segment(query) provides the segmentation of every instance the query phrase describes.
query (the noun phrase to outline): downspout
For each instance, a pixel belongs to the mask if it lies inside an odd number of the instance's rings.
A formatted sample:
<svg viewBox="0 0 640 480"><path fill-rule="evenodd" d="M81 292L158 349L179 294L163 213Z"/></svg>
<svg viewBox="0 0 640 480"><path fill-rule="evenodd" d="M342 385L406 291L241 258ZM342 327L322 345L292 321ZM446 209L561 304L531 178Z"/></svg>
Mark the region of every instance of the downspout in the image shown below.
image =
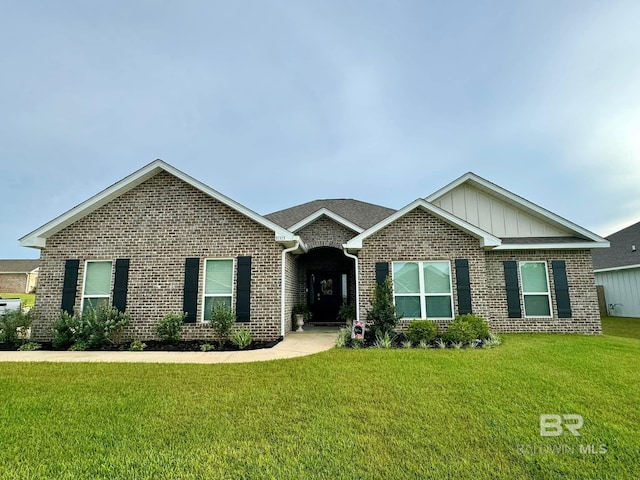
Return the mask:
<svg viewBox="0 0 640 480"><path fill-rule="evenodd" d="M348 257L354 259L355 263L355 282L356 290L355 288L356 299L355 303L356 307L356 321L359 321L360 317L359 313L360 309L359 279L358 256L348 253L344 245L343 246L343 253Z"/></svg>
<svg viewBox="0 0 640 480"><path fill-rule="evenodd" d="M285 337L285 296L286 292L285 287L285 277L286 271L285 266L286 258L286 254L293 251L298 249L300 246L300 241L299 237L298 237L294 246L287 248L282 251L281 272L281 337Z"/></svg>

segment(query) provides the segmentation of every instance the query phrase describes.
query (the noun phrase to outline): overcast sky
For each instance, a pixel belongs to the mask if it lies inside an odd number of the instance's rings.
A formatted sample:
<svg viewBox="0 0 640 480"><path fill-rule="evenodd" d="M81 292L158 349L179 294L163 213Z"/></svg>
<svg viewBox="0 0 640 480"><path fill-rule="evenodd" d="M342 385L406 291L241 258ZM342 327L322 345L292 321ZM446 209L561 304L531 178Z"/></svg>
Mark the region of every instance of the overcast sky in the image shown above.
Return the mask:
<svg viewBox="0 0 640 480"><path fill-rule="evenodd" d="M640 7L639 1L431 1L377 0L259 1L68 1L0 0L0 159L1 171L0 258L38 258L39 250L18 247L18 239L158 157L262 215L319 198L353 198L395 208L430 194L469 170L603 236L640 220Z"/></svg>

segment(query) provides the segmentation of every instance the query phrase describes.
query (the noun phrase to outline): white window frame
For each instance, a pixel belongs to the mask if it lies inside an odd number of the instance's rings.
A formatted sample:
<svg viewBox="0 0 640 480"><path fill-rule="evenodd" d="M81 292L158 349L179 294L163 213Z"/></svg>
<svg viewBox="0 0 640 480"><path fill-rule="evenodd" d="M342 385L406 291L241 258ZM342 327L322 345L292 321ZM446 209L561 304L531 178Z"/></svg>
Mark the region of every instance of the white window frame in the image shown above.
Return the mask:
<svg viewBox="0 0 640 480"><path fill-rule="evenodd" d="M95 299L106 298L109 302L111 299L112 287L113 281L114 263L116 263L112 260L102 259L104 260L89 260L85 261L84 269L83 274L83 285L81 301L81 307L80 312L84 312L85 302L86 299ZM111 265L110 283L109 294L105 295L85 295L86 289L86 282L87 278L88 266L91 263L110 263Z"/></svg>
<svg viewBox="0 0 640 480"><path fill-rule="evenodd" d="M230 304L233 309L233 300L235 292L235 285L236 265L235 258L206 258L204 261L204 266L202 274L203 275L202 280L202 303L201 322L208 323L211 321L205 319L205 313L206 315L205 307L207 298L230 298ZM206 281L207 263L210 261L232 261L231 278L231 294L206 294Z"/></svg>
<svg viewBox="0 0 640 480"><path fill-rule="evenodd" d="M420 297L420 301L421 317L401 317L408 319L420 318L425 319L427 318L437 320L450 320L454 318L453 291L451 262L447 260L404 260L402 261L393 261L391 268L393 276L395 269L393 265L403 263L417 263L419 276L419 293L395 293L395 282L392 276L393 296L394 306L396 303L396 297ZM449 271L449 293L425 293L424 268L424 264L447 264ZM449 295L451 311L451 317L427 317L426 312L426 297L441 297Z"/></svg>
<svg viewBox="0 0 640 480"><path fill-rule="evenodd" d="M520 286L522 306L524 318L553 318L553 307L551 297L551 288L549 278L549 271L547 261L543 260L535 260L533 261L520 261L518 271L520 278ZM524 285L522 273L522 266L529 264L544 264L547 288L547 292L524 292ZM539 296L546 295L548 302L550 315L528 315L526 309L525 295Z"/></svg>

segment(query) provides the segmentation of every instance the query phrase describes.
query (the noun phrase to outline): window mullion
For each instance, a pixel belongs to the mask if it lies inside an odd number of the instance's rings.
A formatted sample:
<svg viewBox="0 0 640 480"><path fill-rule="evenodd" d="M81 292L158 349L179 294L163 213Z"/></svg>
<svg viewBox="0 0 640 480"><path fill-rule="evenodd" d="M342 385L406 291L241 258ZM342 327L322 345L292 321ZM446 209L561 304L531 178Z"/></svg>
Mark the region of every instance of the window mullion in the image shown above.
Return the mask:
<svg viewBox="0 0 640 480"><path fill-rule="evenodd" d="M424 279L424 262L418 262L419 274L419 287L421 315L421 318L427 318L426 305L426 291Z"/></svg>

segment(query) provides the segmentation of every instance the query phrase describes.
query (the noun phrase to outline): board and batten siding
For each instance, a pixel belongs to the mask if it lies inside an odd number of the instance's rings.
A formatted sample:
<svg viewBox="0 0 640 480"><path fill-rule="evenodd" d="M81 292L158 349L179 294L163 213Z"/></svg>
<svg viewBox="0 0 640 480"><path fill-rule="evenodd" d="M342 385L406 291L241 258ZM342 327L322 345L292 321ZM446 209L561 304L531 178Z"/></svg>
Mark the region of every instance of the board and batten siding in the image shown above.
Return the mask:
<svg viewBox="0 0 640 480"><path fill-rule="evenodd" d="M604 286L607 307L610 315L622 317L640 317L640 267L636 268L632 268L595 272L595 284Z"/></svg>
<svg viewBox="0 0 640 480"><path fill-rule="evenodd" d="M431 203L446 211L498 237L559 237L566 236L571 234L543 221L524 211L476 188L466 185L462 185L449 192Z"/></svg>

